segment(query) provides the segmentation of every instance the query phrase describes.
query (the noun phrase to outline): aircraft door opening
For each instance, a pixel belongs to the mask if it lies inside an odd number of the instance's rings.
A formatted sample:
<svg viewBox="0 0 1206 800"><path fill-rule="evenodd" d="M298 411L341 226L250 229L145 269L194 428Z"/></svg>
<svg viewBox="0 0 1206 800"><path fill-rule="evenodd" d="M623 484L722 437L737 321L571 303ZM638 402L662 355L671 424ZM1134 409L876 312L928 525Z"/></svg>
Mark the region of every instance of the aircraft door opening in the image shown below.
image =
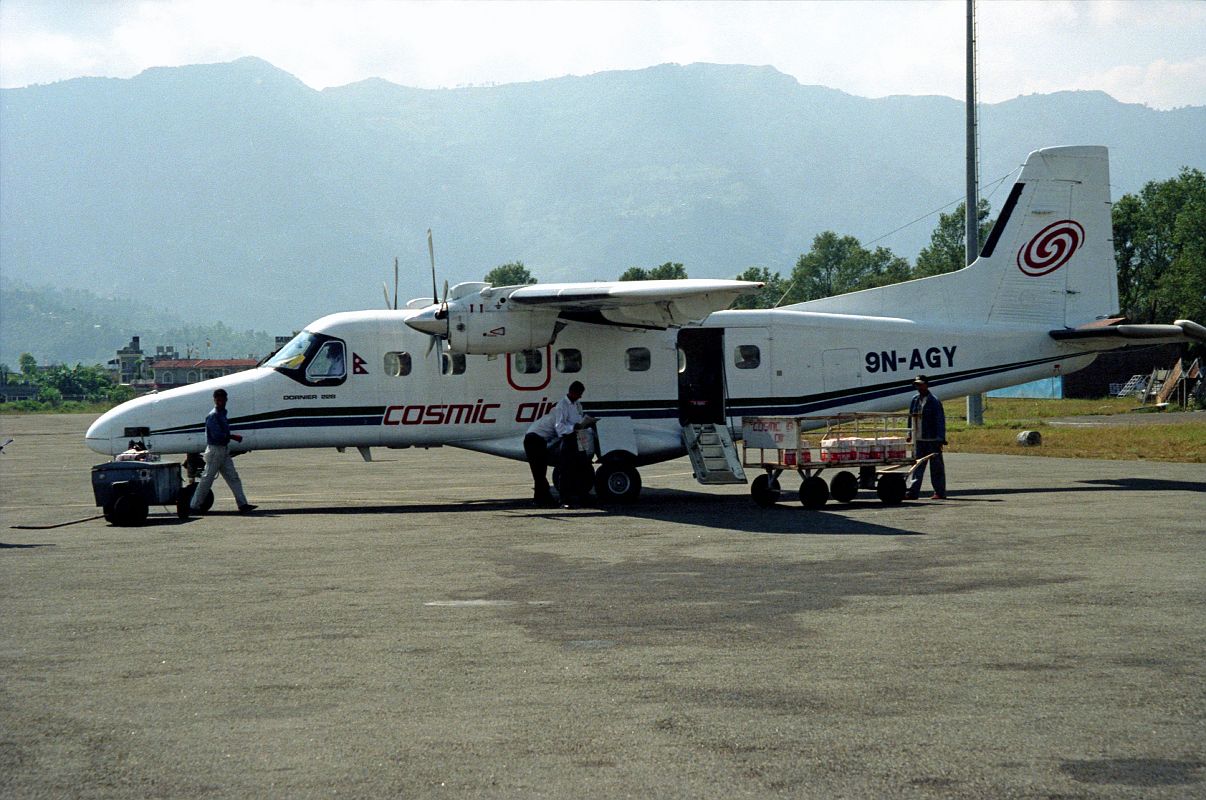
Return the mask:
<svg viewBox="0 0 1206 800"><path fill-rule="evenodd" d="M681 424L725 423L724 365L723 356L724 328L684 328L679 331L677 341L679 361L678 370L679 416Z"/></svg>

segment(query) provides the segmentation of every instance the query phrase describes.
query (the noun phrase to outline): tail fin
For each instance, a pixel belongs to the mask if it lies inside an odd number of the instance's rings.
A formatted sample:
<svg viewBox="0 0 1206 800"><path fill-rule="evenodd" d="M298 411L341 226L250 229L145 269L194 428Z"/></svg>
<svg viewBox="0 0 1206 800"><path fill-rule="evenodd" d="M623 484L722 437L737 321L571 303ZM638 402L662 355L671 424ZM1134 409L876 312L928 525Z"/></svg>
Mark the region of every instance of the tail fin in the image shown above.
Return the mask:
<svg viewBox="0 0 1206 800"><path fill-rule="evenodd" d="M1117 280L1112 239L1107 148L1100 146L1052 147L1031 152L976 262L956 272L799 304L794 309L835 313L881 315L955 322L1034 324L1052 327L1074 327L1115 311L1118 307Z"/></svg>

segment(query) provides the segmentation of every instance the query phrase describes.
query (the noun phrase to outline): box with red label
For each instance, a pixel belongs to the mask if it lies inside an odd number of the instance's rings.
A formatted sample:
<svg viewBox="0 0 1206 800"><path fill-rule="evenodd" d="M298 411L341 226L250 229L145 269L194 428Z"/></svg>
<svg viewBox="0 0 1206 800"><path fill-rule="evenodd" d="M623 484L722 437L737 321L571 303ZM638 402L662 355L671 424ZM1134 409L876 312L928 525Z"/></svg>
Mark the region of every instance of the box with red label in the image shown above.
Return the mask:
<svg viewBox="0 0 1206 800"><path fill-rule="evenodd" d="M907 457L907 444L904 437L881 437L879 441L884 450L885 457L891 459L902 459Z"/></svg>
<svg viewBox="0 0 1206 800"><path fill-rule="evenodd" d="M820 452L820 461L833 463L852 460L855 454L850 438L822 438Z"/></svg>
<svg viewBox="0 0 1206 800"><path fill-rule="evenodd" d="M810 446L808 440L800 440L798 455L796 450L785 450L783 453L783 463L789 467L795 467L802 463L811 463L811 459Z"/></svg>

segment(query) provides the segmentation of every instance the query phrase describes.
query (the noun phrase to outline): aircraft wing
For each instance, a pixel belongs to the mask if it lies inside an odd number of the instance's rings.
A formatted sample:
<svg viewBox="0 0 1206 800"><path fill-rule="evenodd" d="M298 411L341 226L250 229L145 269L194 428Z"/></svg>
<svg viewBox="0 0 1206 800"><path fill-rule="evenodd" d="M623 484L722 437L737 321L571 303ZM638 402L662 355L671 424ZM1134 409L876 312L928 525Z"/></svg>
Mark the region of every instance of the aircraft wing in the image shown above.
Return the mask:
<svg viewBox="0 0 1206 800"><path fill-rule="evenodd" d="M514 290L509 296L509 302L522 306L553 308L572 313L599 313L607 320L618 324L662 328L682 325L702 319L712 312L725 309L739 296L756 292L763 287L764 283L719 279L679 279L530 285Z"/></svg>
<svg viewBox="0 0 1206 800"><path fill-rule="evenodd" d="M1093 324L1073 329L1059 329L1050 331L1049 335L1054 339L1064 341L1090 342L1121 347L1131 343L1159 344L1191 341L1198 342L1206 342L1206 327L1190 320L1177 320L1172 324L1126 324L1116 320L1108 320L1103 324Z"/></svg>

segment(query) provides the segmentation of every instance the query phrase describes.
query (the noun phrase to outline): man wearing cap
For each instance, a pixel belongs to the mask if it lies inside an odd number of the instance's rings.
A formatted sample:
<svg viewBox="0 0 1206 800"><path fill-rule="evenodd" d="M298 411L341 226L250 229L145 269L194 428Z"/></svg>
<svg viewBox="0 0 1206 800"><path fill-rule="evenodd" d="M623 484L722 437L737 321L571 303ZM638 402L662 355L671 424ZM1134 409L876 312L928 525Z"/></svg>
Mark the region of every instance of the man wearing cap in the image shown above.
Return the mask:
<svg viewBox="0 0 1206 800"><path fill-rule="evenodd" d="M943 405L928 391L928 379L923 375L919 375L912 381L918 393L912 399L910 405L911 430L910 437L914 446L914 459L932 456L913 469L906 482L906 499L918 499L927 464L930 468L930 478L934 492L930 499L946 499L946 484L942 448L945 443L945 419Z"/></svg>
<svg viewBox="0 0 1206 800"><path fill-rule="evenodd" d="M213 392L214 407L206 417L205 424L207 445L204 453L205 469L196 486L190 504L191 510L197 512L217 476L221 474L231 488L240 513L248 513L256 508L245 496L240 479L229 451L229 442L242 442L243 436L231 433L226 410L228 397L225 389L218 389Z"/></svg>

